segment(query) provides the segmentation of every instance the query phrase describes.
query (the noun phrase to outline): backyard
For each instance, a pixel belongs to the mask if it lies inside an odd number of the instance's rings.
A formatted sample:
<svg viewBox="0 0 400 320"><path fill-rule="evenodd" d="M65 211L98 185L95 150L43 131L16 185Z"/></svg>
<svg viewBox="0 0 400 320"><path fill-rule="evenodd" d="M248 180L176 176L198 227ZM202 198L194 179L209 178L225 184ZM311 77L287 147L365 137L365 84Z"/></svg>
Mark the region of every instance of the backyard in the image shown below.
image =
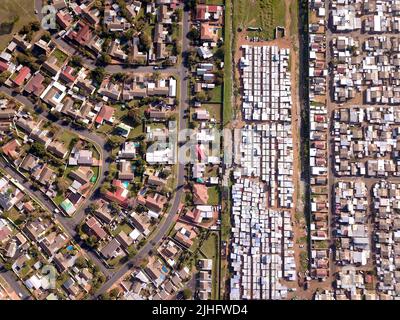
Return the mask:
<svg viewBox="0 0 400 320"><path fill-rule="evenodd" d="M219 249L218 251L219 244L218 233L211 233L208 237L203 243L200 249L201 254L208 259L212 259L213 261L211 280L212 282L212 290L211 299L214 300L219 298L218 288L219 280Z"/></svg>

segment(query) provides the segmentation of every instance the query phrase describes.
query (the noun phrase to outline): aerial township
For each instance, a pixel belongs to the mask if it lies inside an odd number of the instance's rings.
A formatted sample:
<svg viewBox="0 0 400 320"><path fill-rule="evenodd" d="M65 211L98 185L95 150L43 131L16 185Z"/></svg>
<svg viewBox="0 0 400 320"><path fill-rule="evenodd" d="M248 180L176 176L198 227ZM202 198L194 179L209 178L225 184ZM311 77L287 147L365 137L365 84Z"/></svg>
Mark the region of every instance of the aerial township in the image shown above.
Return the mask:
<svg viewBox="0 0 400 320"><path fill-rule="evenodd" d="M400 0L363 0L253 1L258 10L247 12L246 1L179 0L48 0L55 12L54 27L41 22L43 3L32 0L35 22L10 11L1 27L12 26L0 39L0 299L73 300L91 299L116 300L163 300L186 299L274 300L303 299L328 300L400 300L400 111Z"/></svg>

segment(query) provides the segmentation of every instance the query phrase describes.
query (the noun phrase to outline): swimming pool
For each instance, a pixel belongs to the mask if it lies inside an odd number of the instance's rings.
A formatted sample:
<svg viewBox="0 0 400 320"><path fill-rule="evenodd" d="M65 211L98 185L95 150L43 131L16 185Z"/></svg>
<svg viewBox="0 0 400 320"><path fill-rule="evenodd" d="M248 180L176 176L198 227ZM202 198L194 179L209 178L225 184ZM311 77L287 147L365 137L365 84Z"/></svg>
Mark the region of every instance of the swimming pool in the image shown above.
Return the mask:
<svg viewBox="0 0 400 320"><path fill-rule="evenodd" d="M122 183L126 189L129 187L129 182L127 181L126 181L122 182Z"/></svg>

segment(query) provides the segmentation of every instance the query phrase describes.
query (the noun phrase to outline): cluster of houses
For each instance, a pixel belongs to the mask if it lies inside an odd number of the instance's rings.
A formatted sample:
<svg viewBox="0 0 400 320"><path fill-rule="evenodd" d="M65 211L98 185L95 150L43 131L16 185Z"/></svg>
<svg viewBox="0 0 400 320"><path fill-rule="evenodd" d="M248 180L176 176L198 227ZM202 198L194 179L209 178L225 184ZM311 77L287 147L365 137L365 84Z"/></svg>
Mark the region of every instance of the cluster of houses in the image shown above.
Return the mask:
<svg viewBox="0 0 400 320"><path fill-rule="evenodd" d="M374 252L376 265L377 283L377 291L381 299L398 300L400 296L400 216L399 214L400 184L382 180L373 185L372 190L372 201L375 218L374 239Z"/></svg>
<svg viewBox="0 0 400 320"><path fill-rule="evenodd" d="M399 5L391 1L379 2L361 1L355 1L351 3L334 1L330 16L334 35L330 44L332 52L332 79L334 86L332 94L334 101L341 103L357 97L361 93L365 102L372 104L398 104L400 97L398 87L400 83L399 62L399 39L393 35L399 30L400 24L398 13L395 9ZM344 34L342 34L351 32L351 35Z"/></svg>
<svg viewBox="0 0 400 320"><path fill-rule="evenodd" d="M161 218L168 203L168 198L159 192L166 186L167 180L161 177L159 172L146 172L146 187L140 190L135 199L132 195L129 185L133 183L134 176L124 171L126 166L131 167L132 165L125 157L124 161L118 162L121 166L118 172L119 179L114 179L111 184L112 188L104 193L101 198L94 203L93 210L86 218L81 229L85 236L94 239L92 246L95 242L96 249L107 264L114 266L118 264L123 259L127 258L144 244L144 241L154 228L157 220Z"/></svg>
<svg viewBox="0 0 400 320"><path fill-rule="evenodd" d="M124 141L121 145L116 160L116 169L109 187L94 204L91 212L86 218L82 225L81 230L83 237L91 239L90 243L95 248L106 263L111 266L115 266L128 258L138 250L144 243L147 237L156 226L156 222L163 216L166 210L170 191L168 179L172 172L172 168L168 165L157 169L151 166L143 168L143 172L138 173L137 169L138 163L139 156L138 151L139 143L135 141ZM139 190L134 191L135 186L139 186Z"/></svg>
<svg viewBox="0 0 400 320"><path fill-rule="evenodd" d="M326 37L326 26L325 15L326 17L325 1L317 0L312 0L310 3L310 19L311 23L309 25L309 96L310 102L314 102L325 103L325 97L327 90L327 77L328 73L326 61L327 40Z"/></svg>
<svg viewBox="0 0 400 320"><path fill-rule="evenodd" d="M335 119L333 131L335 166L335 171L338 175L345 176L389 177L399 175L400 164L398 158L399 147L398 142L399 119L400 113L393 107L375 107L354 106L347 108L341 108L334 111L334 119Z"/></svg>
<svg viewBox="0 0 400 320"><path fill-rule="evenodd" d="M95 173L100 165L99 160L88 146L86 141L76 139L75 144L71 151L71 145L66 145L60 138L63 132L54 133L49 130L45 120L35 120L29 112L14 110L13 125L15 136L10 139L2 146L1 151L8 161L12 163L18 171L26 176L37 184L42 192L48 197L53 200L59 194L63 195L61 201L57 203L63 210L65 214L71 216L84 201L92 190L93 184L97 178ZM43 145L46 152L58 161L48 161L44 159L38 154L31 153L27 148L35 142ZM58 179L65 179L59 177L60 170L67 166L71 169L64 181L68 183L65 190L58 190L57 185Z"/></svg>
<svg viewBox="0 0 400 320"><path fill-rule="evenodd" d="M329 269L327 254L327 248L323 248L321 245L330 238L329 217L329 206L328 195L329 191L328 182L328 147L327 143L328 127L328 120L326 106L321 103L314 102L310 104L310 188L313 195L310 200L311 202L311 224L310 224L312 255L313 257L311 265L312 269L312 275L323 280Z"/></svg>
<svg viewBox="0 0 400 320"><path fill-rule="evenodd" d="M213 265L213 260L211 259L199 259L198 265L199 263L198 282L198 291L197 295L200 300L208 300L212 290L212 276L211 276Z"/></svg>
<svg viewBox="0 0 400 320"><path fill-rule="evenodd" d="M335 186L335 203L333 220L334 228L334 233L336 241L336 263L341 266L353 265L354 266L366 266L371 256L370 233L368 225L368 215L369 211L368 204L368 197L366 184L362 181L348 181L350 182L338 181Z"/></svg>
<svg viewBox="0 0 400 320"><path fill-rule="evenodd" d="M76 66L71 63L69 54L57 47L50 41L46 44L47 51L42 51L47 58L37 71L33 71L29 67L22 64L11 66L13 62L8 62L0 57L0 64L6 64L11 76L4 83L14 90L19 91L27 95L35 101L40 100L47 105L53 113L59 113L72 119L89 127L95 123L99 113L102 109L103 103L94 103L90 99L97 88L93 85L89 70L83 67ZM20 36L16 35L5 50L8 48L13 48L7 60L11 60L13 56L18 55L17 51L22 49L19 40ZM102 95L113 97L106 89ZM34 48L44 40L40 40L33 44ZM117 101L121 94L120 90L116 95ZM100 90L105 90L102 86ZM169 92L169 88L167 88L167 93Z"/></svg>
<svg viewBox="0 0 400 320"><path fill-rule="evenodd" d="M267 198L268 196L264 184L249 178L242 178L240 172L235 172L235 183L232 187L232 233L230 259L230 265L233 271L233 275L230 281L230 299L234 300L251 299L286 299L289 288L282 284L281 280L295 281L297 276L294 257L292 224L290 211L273 209L268 209Z"/></svg>
<svg viewBox="0 0 400 320"><path fill-rule="evenodd" d="M281 281L296 281L297 277L294 252L292 216L293 198L293 144L291 122L291 80L289 68L289 49L281 49L276 46L258 46L242 45L243 55L240 60L241 80L243 96L242 105L242 113L245 124L241 131L238 144L235 151L235 161L241 168L233 172L235 182L232 188L232 227L230 260L233 276L230 281L230 299L286 299L290 290ZM254 125L253 121L261 122Z"/></svg>
<svg viewBox="0 0 400 320"><path fill-rule="evenodd" d="M0 207L1 211L0 224L0 254L3 260L11 265L11 269L36 299L81 299L92 290L94 283L98 281L98 276L95 275L92 267L80 248L75 244L56 222L42 211L38 204L25 195L23 186L16 183L12 183L8 177L1 177L0 182ZM48 274L49 270L53 278L49 278ZM79 258L83 263L76 263Z"/></svg>
<svg viewBox="0 0 400 320"><path fill-rule="evenodd" d="M141 98L157 96L166 98L168 103L165 105L170 106L160 110L166 113L166 109L170 109L174 105L177 91L177 84L176 79L172 77L155 80L151 78L151 75L141 74L128 74L128 79L123 82L117 82L109 77L104 79L100 85L98 92L103 98L106 101L110 100L115 102L119 101L124 102L128 102L136 98Z"/></svg>
<svg viewBox="0 0 400 320"><path fill-rule="evenodd" d="M318 300L347 299L396 299L398 295L398 274L396 262L396 203L398 188L397 183L377 180L398 177L398 151L397 143L399 114L393 105L399 103L398 73L399 40L395 35L399 27L400 2L396 0L380 1L349 0L333 0L328 4L321 0L311 0L310 5L310 73L310 126L311 210L312 214L311 231L312 248L311 255L312 276L323 281L332 275L334 283L333 290L319 290L314 297ZM339 179L332 186L332 205L329 204L328 174L347 178L343 180ZM329 275L330 244L333 237L335 249L333 255L336 274ZM328 156L332 149L332 170L328 169ZM327 103L327 93L331 96L332 105ZM327 88L328 74L333 86ZM332 116L330 124L330 111Z"/></svg>
<svg viewBox="0 0 400 320"><path fill-rule="evenodd" d="M147 265L140 268L136 268L128 274L118 286L121 293L121 299L130 300L168 300L175 299L178 291L182 289L191 276L190 270L186 267L176 270L169 269L162 259L156 256L151 256ZM165 254L171 255L175 255L175 249L171 249L171 252L166 249Z"/></svg>
<svg viewBox="0 0 400 320"><path fill-rule="evenodd" d="M223 42L222 34L223 26L224 7L219 5L197 4L195 11L193 15L195 26L198 30L199 37L197 51L198 55L203 61L197 64L195 72L196 80L194 86L194 92L197 94L203 91L208 92L216 88L216 78L215 71L219 68L223 68L223 60L217 67L212 60L217 49Z"/></svg>
<svg viewBox="0 0 400 320"><path fill-rule="evenodd" d="M248 125L241 129L241 141L240 145L242 174L249 177L253 176L258 177L265 182L268 189L269 198L267 203L272 207L276 206L284 208L293 208L293 184L292 180L293 172L293 156L292 133L291 124L286 122L283 123L273 122L264 124Z"/></svg>
<svg viewBox="0 0 400 320"><path fill-rule="evenodd" d="M374 289L374 284L373 275L369 272L358 270L354 268L344 269L337 272L335 276L334 283L335 289L327 290L317 291L314 297L315 300L377 300L378 296Z"/></svg>
<svg viewBox="0 0 400 320"><path fill-rule="evenodd" d="M326 16L327 10L326 5L326 1L318 0L313 0L309 2L310 13L309 34L309 111L310 134L309 136L310 142L309 156L310 166L310 187L312 195L311 200L311 221L310 225L311 243L311 277L321 280L324 280L329 273L329 253L326 243L330 238L329 211L328 161L328 140L329 120L326 102L327 87L328 83L327 78L328 74L326 58L327 52L327 44L326 33L327 27Z"/></svg>
<svg viewBox="0 0 400 320"><path fill-rule="evenodd" d="M247 124L241 131L240 162L244 176L255 176L266 182L270 189L268 202L272 206L277 205L284 208L292 208L293 185L292 181L293 171L293 145L291 125L291 79L288 65L289 57L289 49L280 49L276 46L254 46L242 45L243 55L240 60L241 80L243 91L242 111L245 121L268 121L268 123L255 125Z"/></svg>
<svg viewBox="0 0 400 320"><path fill-rule="evenodd" d="M65 1L52 0L60 3L56 8L56 21L63 30L61 34L62 38L80 49L86 49L95 57L101 54L108 54L113 64L127 63L142 64L160 62L167 60L175 64L177 60L176 53L172 48L177 45L174 38L179 20L177 10L179 6L179 2L175 0L166 0L144 3L140 1L132 0L121 2L113 0L104 1L101 5L92 0L76 1ZM149 41L144 43L140 36L140 30L136 29L138 19L147 23ZM133 30L131 37L122 41L118 34ZM101 30L105 30L113 39L109 44L106 39L101 37Z"/></svg>
<svg viewBox="0 0 400 320"><path fill-rule="evenodd" d="M243 55L240 60L241 79L243 90L243 101L242 105L243 115L245 120L263 121L280 121L290 123L291 99L291 78L289 68L289 49L281 49L276 46L254 46L244 45L240 47L243 51Z"/></svg>
<svg viewBox="0 0 400 320"><path fill-rule="evenodd" d="M335 300L376 300L377 297L374 286L373 277L371 273L362 270L352 269L343 269L337 273L335 281Z"/></svg>

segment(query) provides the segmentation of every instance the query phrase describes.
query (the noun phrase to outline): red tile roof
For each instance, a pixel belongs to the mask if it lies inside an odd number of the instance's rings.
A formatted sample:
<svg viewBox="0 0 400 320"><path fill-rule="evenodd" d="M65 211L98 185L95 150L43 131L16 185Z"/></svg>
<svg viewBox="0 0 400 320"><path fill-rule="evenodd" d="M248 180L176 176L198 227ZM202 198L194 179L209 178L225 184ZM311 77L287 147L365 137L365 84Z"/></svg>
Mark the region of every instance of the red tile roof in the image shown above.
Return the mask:
<svg viewBox="0 0 400 320"><path fill-rule="evenodd" d="M23 84L23 83L26 79L28 75L29 75L31 71L28 67L24 66L19 72L15 79L14 78L14 83L19 86Z"/></svg>
<svg viewBox="0 0 400 320"><path fill-rule="evenodd" d="M108 200L113 201L123 206L127 206L128 204L127 197L122 194L126 191L126 190L122 183L122 181L118 180L113 180L112 185L117 188L116 189L114 192L108 191L106 192L105 196Z"/></svg>
<svg viewBox="0 0 400 320"><path fill-rule="evenodd" d="M193 188L194 204L207 204L208 200L208 189L205 185L201 184L195 184L194 183Z"/></svg>
<svg viewBox="0 0 400 320"><path fill-rule="evenodd" d="M10 157L10 158L15 159L18 157L18 153L17 150L21 145L18 140L14 139L15 140L12 140L3 146L2 149L3 153Z"/></svg>
<svg viewBox="0 0 400 320"><path fill-rule="evenodd" d="M70 37L73 41L74 40L80 44L83 45L87 44L87 42L91 39L92 35L89 25L82 23L84 22L80 22L78 23L79 27L79 30L77 31L71 32Z"/></svg>
<svg viewBox="0 0 400 320"><path fill-rule="evenodd" d="M8 70L8 64L2 61L0 61L0 72L2 72L6 70Z"/></svg>
<svg viewBox="0 0 400 320"><path fill-rule="evenodd" d="M215 13L218 11L218 6L216 5L209 5L208 7L207 5L208 12Z"/></svg>
<svg viewBox="0 0 400 320"><path fill-rule="evenodd" d="M73 20L72 16L70 14L59 11L56 16L56 20L62 27L66 29L67 28L70 26Z"/></svg>
<svg viewBox="0 0 400 320"><path fill-rule="evenodd" d="M107 235L107 234L102 227L98 220L93 217L91 217L86 223L87 227L100 239L104 239Z"/></svg>
<svg viewBox="0 0 400 320"><path fill-rule="evenodd" d="M25 91L26 91L29 93L33 93L37 96L38 96L42 93L44 89L44 85L42 84L44 80L45 79L43 75L39 73L38 73L35 75L30 79L25 87Z"/></svg>
<svg viewBox="0 0 400 320"><path fill-rule="evenodd" d="M206 7L207 6L202 5L198 5L196 9L196 19L199 20L203 20L205 19Z"/></svg>
<svg viewBox="0 0 400 320"><path fill-rule="evenodd" d="M101 124L102 124L104 120L106 121L110 121L113 116L115 109L112 107L103 105L96 118L96 123Z"/></svg>

